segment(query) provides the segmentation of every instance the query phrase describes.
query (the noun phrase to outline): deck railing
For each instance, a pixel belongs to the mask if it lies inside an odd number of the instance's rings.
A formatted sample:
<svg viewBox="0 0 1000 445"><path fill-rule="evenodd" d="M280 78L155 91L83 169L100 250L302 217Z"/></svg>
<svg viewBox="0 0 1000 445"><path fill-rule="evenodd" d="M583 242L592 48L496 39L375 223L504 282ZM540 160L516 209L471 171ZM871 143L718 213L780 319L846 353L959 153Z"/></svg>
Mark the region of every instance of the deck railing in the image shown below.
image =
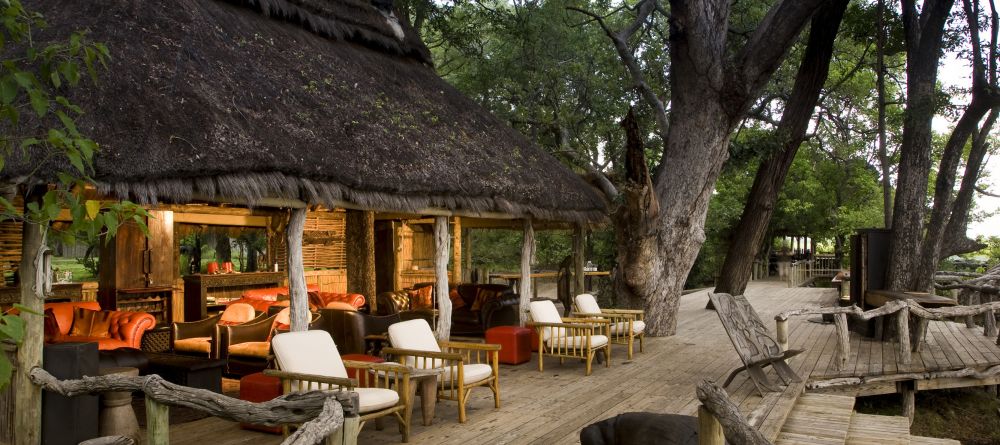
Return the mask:
<svg viewBox="0 0 1000 445"><path fill-rule="evenodd" d="M789 287L799 287L807 284L817 277L832 277L842 270L839 261L833 256L817 256L810 260L804 260L793 262L788 270L787 281Z"/></svg>

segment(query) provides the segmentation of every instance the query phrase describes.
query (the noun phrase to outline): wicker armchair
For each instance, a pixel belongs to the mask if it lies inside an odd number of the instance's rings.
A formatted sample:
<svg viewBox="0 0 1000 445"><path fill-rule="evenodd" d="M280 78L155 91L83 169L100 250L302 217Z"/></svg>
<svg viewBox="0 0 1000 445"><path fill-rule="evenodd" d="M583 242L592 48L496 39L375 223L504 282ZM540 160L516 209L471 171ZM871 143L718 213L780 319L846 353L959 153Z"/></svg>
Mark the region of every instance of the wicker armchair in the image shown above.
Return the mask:
<svg viewBox="0 0 1000 445"><path fill-rule="evenodd" d="M590 294L581 294L576 296L574 300L576 313L571 314L575 317L606 319L610 320L609 329L610 342L627 345L628 351L628 359L632 359L635 339L639 339L639 351L644 352L644 334L645 326L643 310L618 309L604 309L600 308L594 296Z"/></svg>
<svg viewBox="0 0 1000 445"><path fill-rule="evenodd" d="M495 409L500 407L500 390L498 381L499 369L498 357L500 346L495 344L451 342L438 342L426 321L421 319L415 319L391 325L388 334L392 347L383 349L383 353L397 357L402 364L418 369L441 369L438 385L438 399L457 400L459 409L459 423L466 422L466 404L472 388L479 386L486 386L493 392Z"/></svg>
<svg viewBox="0 0 1000 445"><path fill-rule="evenodd" d="M557 310L551 300L531 301L529 308L532 320L531 324L538 334L539 371L543 371L544 355L552 355L560 358L560 364L566 358L583 360L586 364L586 375L590 375L592 371L592 363L597 351L603 350L605 354L605 361L606 367L610 367L610 343L607 334L610 322L606 319L586 318L561 318Z"/></svg>

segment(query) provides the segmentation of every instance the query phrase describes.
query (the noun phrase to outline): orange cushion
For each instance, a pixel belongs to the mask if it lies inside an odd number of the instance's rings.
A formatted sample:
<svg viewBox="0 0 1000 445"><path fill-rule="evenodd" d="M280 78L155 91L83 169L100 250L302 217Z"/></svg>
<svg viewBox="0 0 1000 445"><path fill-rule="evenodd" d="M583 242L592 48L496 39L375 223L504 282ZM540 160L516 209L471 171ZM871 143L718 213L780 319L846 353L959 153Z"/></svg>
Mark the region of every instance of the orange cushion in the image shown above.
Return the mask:
<svg viewBox="0 0 1000 445"><path fill-rule="evenodd" d="M433 286L426 286L410 291L409 293L411 304L411 309L433 308Z"/></svg>
<svg viewBox="0 0 1000 445"><path fill-rule="evenodd" d="M95 337L102 338L109 336L110 320L110 311L98 311L82 308L74 308L73 323L69 335L72 336Z"/></svg>
<svg viewBox="0 0 1000 445"><path fill-rule="evenodd" d="M465 307L466 303L461 297L457 289L452 289L449 293L449 298L452 303L452 309L456 309L460 308Z"/></svg>

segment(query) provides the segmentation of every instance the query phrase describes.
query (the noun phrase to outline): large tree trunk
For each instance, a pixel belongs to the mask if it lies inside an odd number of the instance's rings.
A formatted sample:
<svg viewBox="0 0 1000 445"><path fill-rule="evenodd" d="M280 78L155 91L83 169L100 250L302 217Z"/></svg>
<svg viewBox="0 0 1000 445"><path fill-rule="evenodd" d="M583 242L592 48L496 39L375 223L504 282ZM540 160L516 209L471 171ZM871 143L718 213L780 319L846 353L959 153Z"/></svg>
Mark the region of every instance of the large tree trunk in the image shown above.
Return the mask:
<svg viewBox="0 0 1000 445"><path fill-rule="evenodd" d="M941 253L942 258L959 254L973 252L981 249L985 246L967 237L968 215L972 205L972 200L980 173L989 145L987 141L990 133L1000 113L998 109L994 108L989 115L973 141L960 188L956 196L951 215L945 233Z"/></svg>
<svg viewBox="0 0 1000 445"><path fill-rule="evenodd" d="M892 222L892 210L893 204L891 178L890 173L891 163L888 155L886 121L885 72L885 63L884 65L886 32L885 23L885 0L878 0L877 8L876 37L876 74L877 110L878 155L881 171L881 182L883 198L884 227L889 228Z"/></svg>
<svg viewBox="0 0 1000 445"><path fill-rule="evenodd" d="M304 331L308 329L311 317L308 302L307 287L305 281L302 250L303 234L307 211L304 207L291 210L291 216L286 230L287 250L287 260L288 280L290 299L290 331Z"/></svg>
<svg viewBox="0 0 1000 445"><path fill-rule="evenodd" d="M743 294L752 273L753 263L762 244L781 189L803 139L821 90L827 78L834 41L849 0L836 0L820 9L812 21L807 47L798 71L793 89L774 135L781 143L781 149L764 160L757 172L751 190L727 251L715 291L735 295Z"/></svg>
<svg viewBox="0 0 1000 445"><path fill-rule="evenodd" d="M373 301L376 297L375 248L374 233L374 211L346 210L346 220L345 247L347 260L347 292L362 294L369 301Z"/></svg>
<svg viewBox="0 0 1000 445"><path fill-rule="evenodd" d="M924 230L925 202L931 164L932 122L936 109L935 96L935 86L942 39L945 24L955 0L941 0L923 5L924 9L919 14L914 0L903 0L902 4L907 53L907 104L904 120L900 162L897 179L897 189L894 203L892 229L887 287L892 290L903 291L916 290L916 277L920 269L922 236Z"/></svg>
<svg viewBox="0 0 1000 445"><path fill-rule="evenodd" d="M448 265L450 250L449 218L445 216L435 216L434 223L435 257L434 256L435 274L434 292L437 300L438 316L436 335L439 341L450 341L450 330L452 323L452 305L449 294Z"/></svg>
<svg viewBox="0 0 1000 445"><path fill-rule="evenodd" d="M26 220L23 225L21 262L18 271L20 279L20 303L35 314L22 311L21 316L25 321L25 336L17 352L17 365L13 388L16 395L15 405L16 409L14 421L15 443L19 445L33 445L40 444L42 396L41 388L33 384L29 377L33 367L42 367L42 358L44 334L43 322L44 302L44 282L39 280L40 277L50 277L50 270L44 270L44 262L40 260L45 250L47 227ZM44 191L37 188L24 199L26 203L39 200Z"/></svg>

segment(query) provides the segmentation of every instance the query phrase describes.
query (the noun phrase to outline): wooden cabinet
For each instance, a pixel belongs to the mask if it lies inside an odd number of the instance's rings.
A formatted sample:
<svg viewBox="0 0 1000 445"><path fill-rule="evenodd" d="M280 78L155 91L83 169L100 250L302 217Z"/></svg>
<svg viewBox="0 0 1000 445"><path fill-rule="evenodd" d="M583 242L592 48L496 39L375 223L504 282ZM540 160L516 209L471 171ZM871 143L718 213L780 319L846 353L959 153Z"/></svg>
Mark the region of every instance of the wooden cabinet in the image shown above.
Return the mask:
<svg viewBox="0 0 1000 445"><path fill-rule="evenodd" d="M285 278L285 272L257 272L253 273L215 274L194 274L183 277L184 283L184 321L194 321L203 319L222 310L227 302L240 298L243 291L251 289L282 286Z"/></svg>
<svg viewBox="0 0 1000 445"><path fill-rule="evenodd" d="M176 268L174 261L173 211L149 211L150 217L146 219L149 235L148 237L135 222L129 221L120 226L114 239L101 241L98 300L103 309L114 310L146 311L155 316L159 324L169 324L172 320L172 283Z"/></svg>

